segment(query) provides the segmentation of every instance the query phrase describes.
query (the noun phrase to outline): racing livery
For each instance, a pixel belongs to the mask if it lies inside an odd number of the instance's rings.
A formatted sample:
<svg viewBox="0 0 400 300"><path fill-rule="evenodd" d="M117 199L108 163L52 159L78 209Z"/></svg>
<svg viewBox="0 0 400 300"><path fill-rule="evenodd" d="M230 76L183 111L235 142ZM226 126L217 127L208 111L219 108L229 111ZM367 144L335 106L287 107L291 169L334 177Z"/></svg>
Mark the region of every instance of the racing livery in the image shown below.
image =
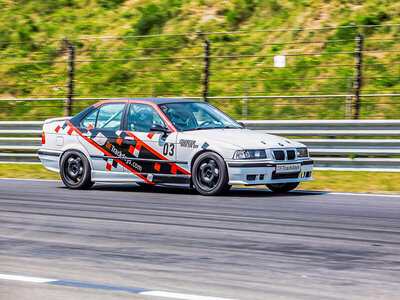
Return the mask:
<svg viewBox="0 0 400 300"><path fill-rule="evenodd" d="M60 173L62 180L67 187L74 189L90 188L96 182L106 181L133 182L146 186L161 184L184 186L194 186L202 195L213 195L226 191L233 185L256 185L265 184L274 192L285 192L293 189L302 181L312 180L312 172L313 162L309 157L307 149L303 144L283 138L249 130L210 104L194 100L166 98L136 98L134 99L119 99L102 101L88 108L72 118L57 118L46 120L43 127L42 146L38 153L43 165L48 169Z"/></svg>

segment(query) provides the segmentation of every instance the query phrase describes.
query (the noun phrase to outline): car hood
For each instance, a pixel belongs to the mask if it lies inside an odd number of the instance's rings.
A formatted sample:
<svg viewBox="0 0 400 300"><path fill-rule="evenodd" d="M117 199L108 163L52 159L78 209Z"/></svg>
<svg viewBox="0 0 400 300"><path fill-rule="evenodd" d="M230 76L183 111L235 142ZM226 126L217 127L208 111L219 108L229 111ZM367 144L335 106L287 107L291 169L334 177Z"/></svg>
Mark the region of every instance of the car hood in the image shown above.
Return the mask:
<svg viewBox="0 0 400 300"><path fill-rule="evenodd" d="M183 132L184 136L189 138L189 137L194 139L199 138L212 141L213 140L221 142L235 146L244 149L260 149L271 148L294 147L304 147L304 145L298 142L285 138L273 135L260 132L254 131L247 129L233 129L211 129L188 131Z"/></svg>

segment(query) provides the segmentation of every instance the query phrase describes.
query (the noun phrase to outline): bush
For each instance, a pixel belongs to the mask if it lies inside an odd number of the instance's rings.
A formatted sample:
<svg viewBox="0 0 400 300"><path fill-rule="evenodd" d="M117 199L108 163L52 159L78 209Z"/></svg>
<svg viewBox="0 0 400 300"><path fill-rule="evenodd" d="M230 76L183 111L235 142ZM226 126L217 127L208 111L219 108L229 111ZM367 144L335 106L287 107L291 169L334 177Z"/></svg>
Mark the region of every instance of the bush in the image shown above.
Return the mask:
<svg viewBox="0 0 400 300"><path fill-rule="evenodd" d="M120 5L126 1L124 0L98 0L98 4L104 8L109 9L115 8L116 7Z"/></svg>
<svg viewBox="0 0 400 300"><path fill-rule="evenodd" d="M145 35L149 33L153 28L161 28L167 20L168 16L167 12L155 4L149 4L146 6L141 6L136 9L141 13L141 17L133 26L133 27L138 35Z"/></svg>
<svg viewBox="0 0 400 300"><path fill-rule="evenodd" d="M235 0L233 10L228 11L225 15L228 24L233 27L237 26L239 23L244 21L250 17L253 13L256 6L256 4L254 0Z"/></svg>

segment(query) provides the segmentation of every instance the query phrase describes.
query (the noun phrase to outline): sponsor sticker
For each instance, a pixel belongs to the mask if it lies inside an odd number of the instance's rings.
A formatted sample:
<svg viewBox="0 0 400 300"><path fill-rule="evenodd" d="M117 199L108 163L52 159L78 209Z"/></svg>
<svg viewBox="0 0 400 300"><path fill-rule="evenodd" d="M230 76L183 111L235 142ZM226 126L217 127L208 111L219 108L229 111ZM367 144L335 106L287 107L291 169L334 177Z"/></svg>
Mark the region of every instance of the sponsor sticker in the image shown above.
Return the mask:
<svg viewBox="0 0 400 300"><path fill-rule="evenodd" d="M179 142L180 146L181 147L194 148L198 148L198 145L197 145L195 140L182 139L181 138Z"/></svg>
<svg viewBox="0 0 400 300"><path fill-rule="evenodd" d="M281 165L276 165L276 173L295 173L300 172L301 168L301 164L283 164Z"/></svg>
<svg viewBox="0 0 400 300"><path fill-rule="evenodd" d="M100 131L94 138L93 140L99 145L101 146L105 145L105 144L107 140L107 139Z"/></svg>

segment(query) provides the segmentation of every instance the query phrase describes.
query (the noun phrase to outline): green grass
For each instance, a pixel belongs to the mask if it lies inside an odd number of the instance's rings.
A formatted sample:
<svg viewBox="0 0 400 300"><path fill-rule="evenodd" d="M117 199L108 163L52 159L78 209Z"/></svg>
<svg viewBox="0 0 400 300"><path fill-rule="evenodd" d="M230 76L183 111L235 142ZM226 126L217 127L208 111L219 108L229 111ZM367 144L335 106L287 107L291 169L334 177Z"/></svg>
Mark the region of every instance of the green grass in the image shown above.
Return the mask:
<svg viewBox="0 0 400 300"><path fill-rule="evenodd" d="M334 191L349 192L372 193L387 193L400 194L400 173L372 172L359 172L325 171L314 171L313 176L316 181L301 183L298 189L304 190L321 191ZM17 178L57 179L59 179L59 174L47 170L40 164L0 164L0 177ZM260 187L264 188L264 186L256 186Z"/></svg>
<svg viewBox="0 0 400 300"><path fill-rule="evenodd" d="M300 28L348 25L352 22L362 25L400 23L400 6L397 1L379 0L356 1L288 0L277 1L241 0L193 0L58 0L38 1L32 0L10 1L0 0L0 41L13 42L48 39L159 34L240 30L256 30L286 28ZM202 87L200 83L202 60L189 60L109 62L76 63L76 97L169 96L199 95ZM354 77L354 66L327 68L298 68L307 65L354 64L354 57L350 54L343 55L301 56L287 56L287 65L292 68L222 70L223 67L273 66L273 58L212 59L210 96L233 95L242 95L247 87L253 95L292 94L302 90L315 90L315 94L322 94L340 90L340 94L348 93L351 82L347 79L317 80L306 81L296 80L251 81L246 88L243 82L216 82L228 79L250 80L275 78ZM66 59L66 54L59 51L63 46L61 42L36 43L30 44L0 44L0 75L3 79L0 88L0 97L66 97L65 83L67 79L64 73L67 65L53 62ZM209 36L212 44L212 55L258 55L308 53L325 53L354 51L354 42L293 44L283 45L261 45L272 43L355 39L355 30L347 29L296 32L297 31ZM122 59L144 57L194 56L203 54L201 38L191 37L164 37L129 39L81 40L73 42L77 49L77 60ZM250 100L249 117L253 119L277 118L294 119L300 118L335 119L345 117L344 99L281 99L273 100ZM387 52L383 54L366 54L363 59L367 63L390 63L386 65L370 65L363 70L365 76L380 76L385 78L365 80L364 90L382 89L381 93L389 93L393 89L400 89L400 78L392 78L400 72L400 65L390 65L400 59L399 52ZM54 107L54 102L29 103L3 102L0 111L0 119L43 119L62 115L61 105ZM389 118L400 115L400 109L397 98L370 98L362 100L361 117ZM398 38L400 34L399 26L361 29L368 39ZM235 117L241 118L242 112L241 100L218 100L213 103ZM383 41L368 41L365 45L368 50L395 50L400 48L400 39ZM144 50L106 52L93 50L113 50L191 46L179 49ZM76 101L73 107L73 113L79 112L94 101ZM1 62L50 61L42 64L13 65L1 64ZM231 47L234 43L248 46ZM132 71L149 70L144 73ZM181 70L161 72L160 70Z"/></svg>

